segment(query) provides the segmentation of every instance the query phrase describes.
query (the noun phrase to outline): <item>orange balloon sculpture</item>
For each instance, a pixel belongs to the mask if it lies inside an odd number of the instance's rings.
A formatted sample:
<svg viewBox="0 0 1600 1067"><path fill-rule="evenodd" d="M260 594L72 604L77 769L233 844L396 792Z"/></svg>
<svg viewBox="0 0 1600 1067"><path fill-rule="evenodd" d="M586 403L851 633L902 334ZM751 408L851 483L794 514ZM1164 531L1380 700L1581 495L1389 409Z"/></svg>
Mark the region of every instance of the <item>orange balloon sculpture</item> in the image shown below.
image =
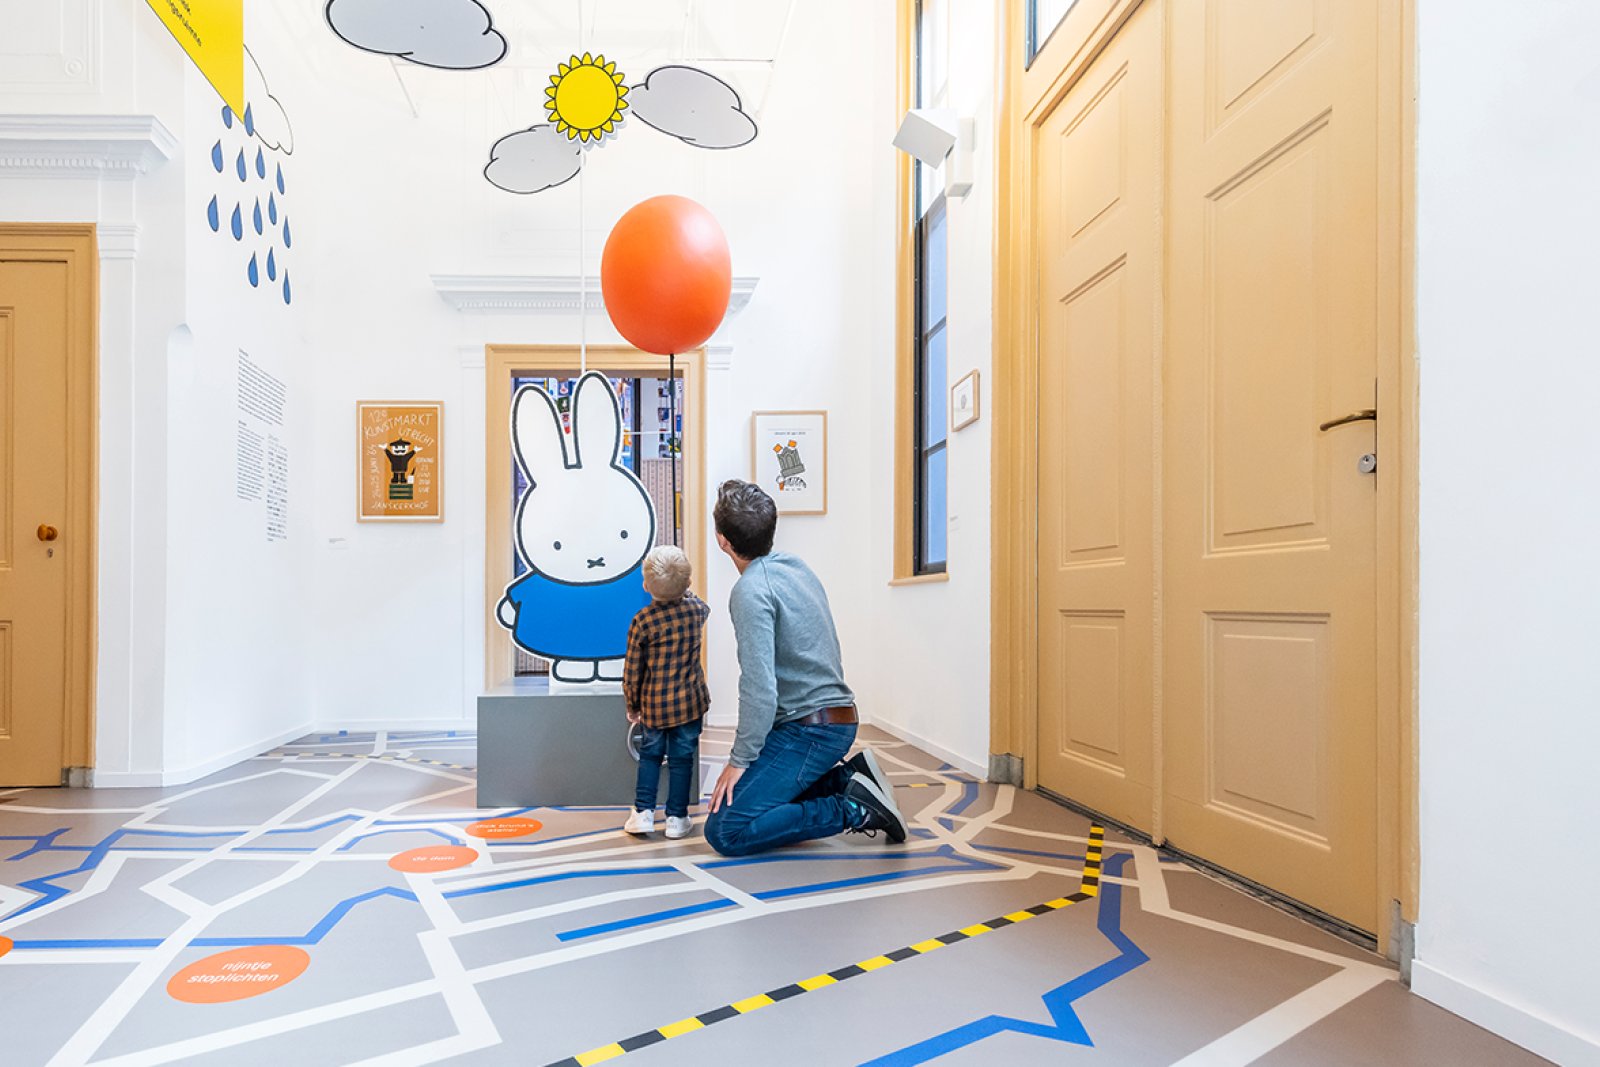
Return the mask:
<svg viewBox="0 0 1600 1067"><path fill-rule="evenodd" d="M690 351L709 339L725 317L731 295L731 257L726 237L711 212L695 201L679 196L659 196L636 205L620 218L605 244L601 267L602 291L609 316L624 339L643 351L664 355Z"/></svg>

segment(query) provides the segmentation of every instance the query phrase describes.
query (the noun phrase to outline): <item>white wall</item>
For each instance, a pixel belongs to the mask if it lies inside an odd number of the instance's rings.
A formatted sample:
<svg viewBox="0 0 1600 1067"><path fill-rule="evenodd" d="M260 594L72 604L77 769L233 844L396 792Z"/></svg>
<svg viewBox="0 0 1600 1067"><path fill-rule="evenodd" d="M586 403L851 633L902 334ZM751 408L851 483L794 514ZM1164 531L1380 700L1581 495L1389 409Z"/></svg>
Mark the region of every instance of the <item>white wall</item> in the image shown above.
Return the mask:
<svg viewBox="0 0 1600 1067"><path fill-rule="evenodd" d="M102 230L95 782L105 786L186 781L268 746L309 723L300 588L309 570L303 491L292 505L290 540L267 546L262 515L242 510L233 493L236 352L243 346L290 381L298 401L285 434L293 461L310 457L303 448L309 381L293 315L247 288L241 259L205 223L210 146L220 126L220 102L145 5L55 1L0 10L0 115L154 116L179 143L175 156L142 174L113 170L65 178L20 165L0 171L0 217L10 221L96 222ZM296 54L279 27L252 22L247 35L266 53Z"/></svg>
<svg viewBox="0 0 1600 1067"><path fill-rule="evenodd" d="M893 575L895 347L899 326L895 319L895 251L892 239L876 245L874 349L878 354L872 364L872 477L870 578L865 590L876 637L875 655L878 665L864 694L864 710L875 722L974 773L987 773L989 745L991 501L990 476L993 419L989 415L949 438L948 582L890 587ZM969 197L949 201L949 376L952 382L977 369L985 392L992 378L995 95L995 6L993 2L950 3L950 107L976 120L975 184ZM873 174L873 234L891 237L895 229L896 157L878 147L892 140L899 116L894 113L896 34L893 4L874 7L877 66Z"/></svg>
<svg viewBox="0 0 1600 1067"><path fill-rule="evenodd" d="M1600 1063L1600 928L1592 902L1600 861L1592 840L1600 800L1594 764L1600 748L1600 688L1593 617L1600 590L1594 547L1600 528L1595 462L1600 446L1593 402L1600 389L1593 317L1600 238L1600 144L1593 135L1600 80L1592 45L1600 36L1600 11L1578 0L1555 0L1510 8L1484 0L1423 0L1419 10L1418 317L1421 369L1421 892L1413 987L1418 993L1562 1063Z"/></svg>
<svg viewBox="0 0 1600 1067"><path fill-rule="evenodd" d="M493 74L405 70L419 112L414 116L386 61L354 51L325 33L304 43L318 80L299 94L300 139L328 179L313 220L322 268L311 328L317 350L315 560L309 615L315 647L314 712L323 725L470 723L483 678L484 440L484 343L576 343L581 327L574 314L461 314L440 301L430 274L578 275L578 183L522 198L494 189L479 174L494 139L542 119L542 78L517 91ZM736 151L706 152L681 145L636 122L588 157L583 188L587 272L597 274L602 241L622 212L647 196L678 192L706 203L729 234L735 274L760 278L753 301L719 339L733 345L732 364L707 375L707 483L750 475L749 413L758 409L827 408L830 416L830 515L784 519L777 543L812 563L834 597L851 682L869 688L878 663L868 589L875 472L867 452L875 443L873 368L887 359L875 277L893 243L888 221L873 214L877 188L862 179L863 161L889 152L873 81L893 43L838 28L860 18L856 5L830 0L799 5L766 99L757 141ZM357 524L352 416L358 399L441 399L446 405L446 522L435 527ZM735 572L712 544L708 561L713 621L709 633L715 720L732 721L737 677L724 605ZM588 329L594 343L618 341L601 316ZM632 79L648 72L625 54L610 55ZM577 41L550 41L546 49L552 67ZM580 44L601 51L605 39Z"/></svg>

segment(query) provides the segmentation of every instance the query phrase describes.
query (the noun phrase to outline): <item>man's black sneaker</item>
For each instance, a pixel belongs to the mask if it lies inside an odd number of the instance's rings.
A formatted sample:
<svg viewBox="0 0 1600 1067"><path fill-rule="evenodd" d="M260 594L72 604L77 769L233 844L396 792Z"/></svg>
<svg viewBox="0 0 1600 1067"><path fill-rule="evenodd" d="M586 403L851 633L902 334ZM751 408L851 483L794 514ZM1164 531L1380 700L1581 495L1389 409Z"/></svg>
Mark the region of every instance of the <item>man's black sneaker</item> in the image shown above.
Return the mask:
<svg viewBox="0 0 1600 1067"><path fill-rule="evenodd" d="M909 832L906 822L896 806L891 793L886 793L864 774L854 773L845 791L846 798L863 813L859 825L851 827L852 831L861 832L884 831L889 842L893 844L904 843Z"/></svg>
<svg viewBox="0 0 1600 1067"><path fill-rule="evenodd" d="M864 748L855 755L844 761L844 765L853 772L862 775L871 781L883 793L892 799L893 795L893 786L887 775L883 771L871 748Z"/></svg>

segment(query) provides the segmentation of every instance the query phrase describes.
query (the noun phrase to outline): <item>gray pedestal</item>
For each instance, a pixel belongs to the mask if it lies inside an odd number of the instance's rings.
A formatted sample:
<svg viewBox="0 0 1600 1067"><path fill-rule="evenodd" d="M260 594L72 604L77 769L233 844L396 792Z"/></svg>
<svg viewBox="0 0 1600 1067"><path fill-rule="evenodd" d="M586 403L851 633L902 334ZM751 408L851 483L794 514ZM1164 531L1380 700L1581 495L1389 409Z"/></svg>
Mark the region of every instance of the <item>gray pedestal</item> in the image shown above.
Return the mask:
<svg viewBox="0 0 1600 1067"><path fill-rule="evenodd" d="M634 803L637 764L627 746L628 724L621 694L551 693L545 680L521 679L501 686L478 699L478 806L485 808L559 806L620 806ZM657 803L666 800L666 771L663 767ZM699 769L697 765L692 798L699 798Z"/></svg>

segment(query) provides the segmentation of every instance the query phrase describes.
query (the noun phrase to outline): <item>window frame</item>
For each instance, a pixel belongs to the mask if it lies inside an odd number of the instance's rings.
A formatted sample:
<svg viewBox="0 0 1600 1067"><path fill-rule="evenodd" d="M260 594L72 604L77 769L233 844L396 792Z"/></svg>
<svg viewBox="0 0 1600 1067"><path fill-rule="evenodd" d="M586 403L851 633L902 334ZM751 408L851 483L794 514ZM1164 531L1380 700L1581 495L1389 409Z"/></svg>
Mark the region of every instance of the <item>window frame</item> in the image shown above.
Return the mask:
<svg viewBox="0 0 1600 1067"><path fill-rule="evenodd" d="M930 249L930 234L942 220L945 224L944 241L945 276L948 280L948 204L942 189L927 210L916 221L913 279L915 288L914 311L911 326L913 333L913 409L911 446L913 523L912 575L919 577L948 573L948 542L943 559L931 560L926 556L928 543L927 470L931 457L942 452L948 457L949 433L947 408L945 433L936 444L928 445L929 431L927 416L929 403L928 350L930 342L942 333L945 338L948 370L949 305L947 297L943 316L936 322L927 321L926 281ZM948 523L948 464L945 481L946 519ZM941 397L947 407L949 392L941 389ZM920 210L920 194L914 201Z"/></svg>

